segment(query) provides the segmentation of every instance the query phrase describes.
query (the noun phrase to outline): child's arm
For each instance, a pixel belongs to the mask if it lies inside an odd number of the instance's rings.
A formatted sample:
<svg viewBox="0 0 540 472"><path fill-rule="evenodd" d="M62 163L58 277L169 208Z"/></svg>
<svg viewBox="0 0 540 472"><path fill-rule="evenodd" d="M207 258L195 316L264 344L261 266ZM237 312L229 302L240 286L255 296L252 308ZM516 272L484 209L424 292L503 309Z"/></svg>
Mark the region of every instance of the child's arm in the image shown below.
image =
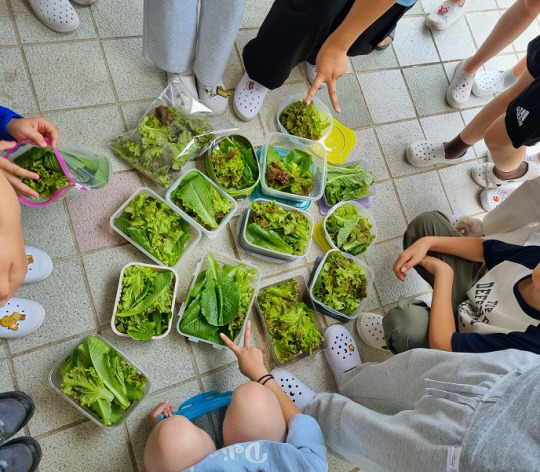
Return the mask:
<svg viewBox="0 0 540 472"><path fill-rule="evenodd" d="M0 107L0 140L9 141L15 140L20 141L24 139L30 140L35 146L46 147L47 143L43 140L47 138L54 148L58 145L59 134L57 128L51 123L43 117L28 118L24 118L6 107Z"/></svg>

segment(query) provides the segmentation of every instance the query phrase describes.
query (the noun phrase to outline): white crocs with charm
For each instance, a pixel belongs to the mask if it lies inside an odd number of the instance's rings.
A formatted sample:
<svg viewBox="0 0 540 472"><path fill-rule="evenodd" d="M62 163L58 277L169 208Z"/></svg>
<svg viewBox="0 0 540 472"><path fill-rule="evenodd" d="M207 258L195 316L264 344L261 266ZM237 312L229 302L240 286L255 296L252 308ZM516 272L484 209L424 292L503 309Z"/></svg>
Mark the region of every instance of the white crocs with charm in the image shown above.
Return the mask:
<svg viewBox="0 0 540 472"><path fill-rule="evenodd" d="M28 0L29 3L37 18L46 26L55 32L64 33L68 33L76 30L79 26L79 18L75 10L68 0Z"/></svg>
<svg viewBox="0 0 540 472"><path fill-rule="evenodd" d="M356 325L357 331L362 341L367 345L372 348L380 350L388 351L388 348L384 339L383 318L381 315L373 313L363 313L357 320Z"/></svg>
<svg viewBox="0 0 540 472"><path fill-rule="evenodd" d="M256 117L260 111L264 102L264 100L269 89L249 78L250 77L245 72L242 78L236 87L234 95L233 107L236 114L241 120L250 121Z"/></svg>
<svg viewBox="0 0 540 472"><path fill-rule="evenodd" d="M25 245L25 251L27 259L27 264L28 264L26 276L24 282L26 284L35 283L44 280L51 274L53 267L52 261L49 255L42 250L33 246Z"/></svg>
<svg viewBox="0 0 540 472"><path fill-rule="evenodd" d="M274 378L274 379L283 390L291 399L300 410L303 410L307 404L316 396L315 392L298 379L290 372L284 369L276 369L271 372Z"/></svg>
<svg viewBox="0 0 540 472"><path fill-rule="evenodd" d="M202 103L212 110L212 115L218 115L223 113L227 109L228 101L228 97L232 94L227 90L226 90L221 79L219 85L203 85L197 78L197 87L199 99Z"/></svg>
<svg viewBox="0 0 540 472"><path fill-rule="evenodd" d="M486 189L481 192L480 197L481 204L485 211L491 211L499 205L511 195L515 189L519 187L519 183L507 185L492 189Z"/></svg>
<svg viewBox="0 0 540 472"><path fill-rule="evenodd" d="M445 159L444 143L436 143L428 141L417 141L407 146L405 153L406 159L409 164L416 167L428 167L437 164L455 164L463 160L466 155L453 159Z"/></svg>
<svg viewBox="0 0 540 472"><path fill-rule="evenodd" d="M474 81L474 77L463 70L463 68L468 59L464 59L457 66L451 83L446 94L446 100L449 105L454 108L459 108L466 104L469 99Z"/></svg>
<svg viewBox="0 0 540 472"><path fill-rule="evenodd" d="M340 379L343 373L360 365L361 361L356 343L351 333L344 327L340 325L331 325L325 332L325 338L327 345L324 351L326 359L337 383L339 384Z"/></svg>
<svg viewBox="0 0 540 472"><path fill-rule="evenodd" d="M45 311L42 305L34 301L13 297L0 309L0 339L10 339L23 337L33 332L39 328L43 322L45 317Z"/></svg>
<svg viewBox="0 0 540 472"><path fill-rule="evenodd" d="M528 168L526 172L522 177L505 180L499 179L494 173L495 164L488 162L479 165L471 169L471 176L477 185L486 188L495 188L518 182L522 182L536 178L540 175L540 164L532 162L528 162Z"/></svg>
<svg viewBox="0 0 540 472"><path fill-rule="evenodd" d="M464 2L462 5L456 5L449 1L445 1L439 8L436 13L432 13L427 16L425 20L425 24L429 29L434 30L441 31L445 30L449 27L465 14Z"/></svg>

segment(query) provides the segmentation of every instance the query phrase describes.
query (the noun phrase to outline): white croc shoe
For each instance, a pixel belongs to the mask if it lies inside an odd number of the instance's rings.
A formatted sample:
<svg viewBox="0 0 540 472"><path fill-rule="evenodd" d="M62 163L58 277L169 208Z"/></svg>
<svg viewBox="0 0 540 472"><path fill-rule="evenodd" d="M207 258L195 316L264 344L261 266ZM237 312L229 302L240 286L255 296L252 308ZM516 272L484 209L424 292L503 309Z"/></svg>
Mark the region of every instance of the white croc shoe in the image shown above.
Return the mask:
<svg viewBox="0 0 540 472"><path fill-rule="evenodd" d="M463 70L463 68L468 59L463 59L457 66L452 80L446 94L446 100L449 105L454 108L459 108L465 105L469 99L474 81L474 77Z"/></svg>
<svg viewBox="0 0 540 472"><path fill-rule="evenodd" d="M42 305L34 301L13 297L0 309L0 339L10 339L23 337L33 332L39 328L43 322L45 317L45 311Z"/></svg>
<svg viewBox="0 0 540 472"><path fill-rule="evenodd" d="M325 332L325 337L327 345L324 351L326 359L333 374L337 384L339 384L342 374L360 365L361 361L356 343L351 333L344 327L340 325L331 325Z"/></svg>
<svg viewBox="0 0 540 472"><path fill-rule="evenodd" d="M95 3L96 0L71 0L75 3L82 6L89 6Z"/></svg>
<svg viewBox="0 0 540 472"><path fill-rule="evenodd" d="M198 93L195 76L193 74L187 75L181 75L177 73L167 72L167 81L169 82L173 80L179 80L182 84L187 90L194 98L198 99Z"/></svg>
<svg viewBox="0 0 540 472"><path fill-rule="evenodd" d="M317 72L316 65L311 64L306 61L305 63L306 67L306 75L309 82L311 84L313 83L317 75ZM326 87L326 83L323 82L320 86L319 88L321 89Z"/></svg>
<svg viewBox="0 0 540 472"><path fill-rule="evenodd" d="M483 97L498 93L505 91L508 87L505 87L504 82L504 71L482 71L475 74L472 89L473 94L478 97Z"/></svg>
<svg viewBox="0 0 540 472"><path fill-rule="evenodd" d="M39 282L47 278L51 273L53 269L53 264L49 255L42 250L32 246L26 245L25 250L27 258L28 268L24 283L27 284Z"/></svg>
<svg viewBox="0 0 540 472"><path fill-rule="evenodd" d="M442 31L448 28L466 13L464 4L460 6L446 0L439 8L436 13L432 13L426 16L425 23L426 27L432 30Z"/></svg>
<svg viewBox="0 0 540 472"><path fill-rule="evenodd" d="M271 373L278 384L291 399L300 410L303 410L307 405L316 396L315 392L298 379L290 372L284 369L274 369Z"/></svg>
<svg viewBox="0 0 540 472"><path fill-rule="evenodd" d="M370 347L380 350L388 351L388 348L384 339L383 318L381 315L373 313L364 313L357 319L356 326L358 334L364 343Z"/></svg>
<svg viewBox="0 0 540 472"><path fill-rule="evenodd" d="M528 162L528 168L526 172L522 177L506 180L502 180L495 176L494 172L495 164L488 162L479 165L471 169L471 176L475 183L480 186L486 188L495 188L515 183L522 182L536 178L540 175L540 164L532 162Z"/></svg>
<svg viewBox="0 0 540 472"><path fill-rule="evenodd" d="M519 187L520 183L511 184L491 189L486 189L481 192L480 197L481 204L485 211L489 212L495 208L511 195L515 189Z"/></svg>
<svg viewBox="0 0 540 472"><path fill-rule="evenodd" d="M406 147L405 155L407 162L411 165L417 167L428 167L437 164L441 164L450 165L459 163L464 159L466 152L460 157L453 159L445 159L444 143L436 143L428 141L417 141Z"/></svg>
<svg viewBox="0 0 540 472"><path fill-rule="evenodd" d="M269 89L258 83L250 79L246 72L236 87L234 95L233 107L236 114L241 120L250 121L256 117L260 111L267 93Z"/></svg>
<svg viewBox="0 0 540 472"><path fill-rule="evenodd" d="M37 18L46 26L55 32L64 33L69 33L75 30L79 27L79 18L75 10L68 0L28 0L29 3Z"/></svg>
<svg viewBox="0 0 540 472"><path fill-rule="evenodd" d="M228 101L228 97L232 94L227 90L226 90L221 80L219 85L203 85L197 78L197 86L199 101L211 109L213 115L218 115L223 113L227 109Z"/></svg>

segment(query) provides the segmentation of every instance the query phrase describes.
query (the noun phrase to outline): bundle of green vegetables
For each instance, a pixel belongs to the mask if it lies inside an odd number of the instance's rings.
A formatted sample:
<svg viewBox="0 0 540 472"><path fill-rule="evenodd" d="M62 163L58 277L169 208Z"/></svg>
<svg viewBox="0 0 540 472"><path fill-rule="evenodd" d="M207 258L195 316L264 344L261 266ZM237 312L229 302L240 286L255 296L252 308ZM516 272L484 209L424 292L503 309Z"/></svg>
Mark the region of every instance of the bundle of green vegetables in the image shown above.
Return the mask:
<svg viewBox="0 0 540 472"><path fill-rule="evenodd" d="M283 363L288 361L297 354L303 351L312 354L313 350L323 342L324 338L314 325L314 311L307 306L301 299L298 284L293 278L259 291L258 300L260 309L271 338L273 347L279 362Z"/></svg>
<svg viewBox="0 0 540 472"><path fill-rule="evenodd" d="M329 254L322 268L314 285L313 294L316 300L341 313L347 315L354 313L360 305L361 301L367 296L367 279L363 268L357 265L351 260L338 251Z"/></svg>
<svg viewBox="0 0 540 472"><path fill-rule="evenodd" d="M227 189L240 190L248 188L254 185L257 180L259 173L259 168L251 148L244 145L241 141L234 137L227 137L219 142L217 146L211 151L211 162L214 173L219 184Z"/></svg>
<svg viewBox="0 0 540 472"><path fill-rule="evenodd" d="M185 248L185 244L190 237L189 224L168 206L159 200L143 192L129 202L124 211L123 216L114 219L114 225L123 233L134 241L164 264L168 266L174 266L178 261Z"/></svg>
<svg viewBox="0 0 540 472"><path fill-rule="evenodd" d="M326 230L335 245L341 250L347 253L355 256L364 253L375 238L375 234L371 233L372 225L367 217L362 215L356 206L351 203L347 203L334 210L326 221Z"/></svg>
<svg viewBox="0 0 540 472"><path fill-rule="evenodd" d="M192 171L185 176L181 181L179 185L171 194L171 201L208 230L213 230L217 228L225 216L232 210L233 206L230 200L220 195L216 188L198 171Z"/></svg>
<svg viewBox="0 0 540 472"><path fill-rule="evenodd" d="M144 394L144 386L148 381L144 375L138 371L121 356L98 337L90 336L83 341L66 359L63 363L60 370L63 379L61 387L62 392L72 398L75 402L88 411L104 425L112 425L122 420L125 411L136 401L140 401Z"/></svg>
<svg viewBox="0 0 540 472"><path fill-rule="evenodd" d="M201 116L187 116L182 114L180 110L170 106L160 105L151 113L144 116L139 123L137 130L131 137L120 137L114 143L114 148L118 155L130 163L138 170L144 173L164 187L169 186L171 173L178 170L192 157L196 156L202 152L204 147L213 138L212 128L205 118Z"/></svg>
<svg viewBox="0 0 540 472"><path fill-rule="evenodd" d="M351 165L342 167L336 166L329 166L327 174L327 178L325 188L325 194L326 200L329 205L333 205L343 201L351 200L368 196L372 193L370 188L374 181L373 174L369 171L362 169L360 164L353 164Z"/></svg>
<svg viewBox="0 0 540 472"><path fill-rule="evenodd" d="M148 340L155 336L159 336L167 330L172 314L172 308L174 289L174 274L170 271L159 271L149 267L133 265L125 269L121 283L122 288L120 300L115 315L115 326L120 333L124 333L138 340Z"/></svg>
<svg viewBox="0 0 540 472"><path fill-rule="evenodd" d="M207 266L205 270L199 273L186 302L186 307L180 323L180 329L182 333L219 344L224 344L218 333L225 333L230 339L234 339L240 332L244 323L254 290L251 285L256 271L247 267L243 264L232 266L225 264L221 267L210 253L207 258Z"/></svg>
<svg viewBox="0 0 540 472"><path fill-rule="evenodd" d="M309 153L296 149L291 150L283 159L278 152L270 145L267 151L265 176L267 184L270 188L284 192L305 196L309 195L315 186L315 180L312 170L312 157Z"/></svg>
<svg viewBox="0 0 540 472"><path fill-rule="evenodd" d="M313 102L308 105L304 100L299 100L292 103L285 108L279 117L279 120L282 125L290 134L316 141L322 137L324 131L330 124L330 120L324 120L319 111L315 106Z"/></svg>
<svg viewBox="0 0 540 472"><path fill-rule="evenodd" d="M274 201L254 201L251 205L250 213L245 232L245 236L246 240L254 245L277 251L286 254L304 254L311 236L310 231L310 221L305 215L298 211L285 209Z"/></svg>

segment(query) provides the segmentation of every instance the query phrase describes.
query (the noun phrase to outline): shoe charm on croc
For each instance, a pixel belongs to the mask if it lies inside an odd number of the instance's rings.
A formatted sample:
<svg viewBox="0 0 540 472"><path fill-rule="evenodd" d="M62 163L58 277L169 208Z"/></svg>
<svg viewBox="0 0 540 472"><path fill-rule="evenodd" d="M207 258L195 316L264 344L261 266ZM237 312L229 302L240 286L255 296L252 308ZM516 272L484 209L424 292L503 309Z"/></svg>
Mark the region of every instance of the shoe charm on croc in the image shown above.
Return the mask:
<svg viewBox="0 0 540 472"><path fill-rule="evenodd" d="M24 321L26 318L26 314L22 314L14 311L11 315L7 315L0 319L0 326L7 328L8 330L19 331L19 321Z"/></svg>

